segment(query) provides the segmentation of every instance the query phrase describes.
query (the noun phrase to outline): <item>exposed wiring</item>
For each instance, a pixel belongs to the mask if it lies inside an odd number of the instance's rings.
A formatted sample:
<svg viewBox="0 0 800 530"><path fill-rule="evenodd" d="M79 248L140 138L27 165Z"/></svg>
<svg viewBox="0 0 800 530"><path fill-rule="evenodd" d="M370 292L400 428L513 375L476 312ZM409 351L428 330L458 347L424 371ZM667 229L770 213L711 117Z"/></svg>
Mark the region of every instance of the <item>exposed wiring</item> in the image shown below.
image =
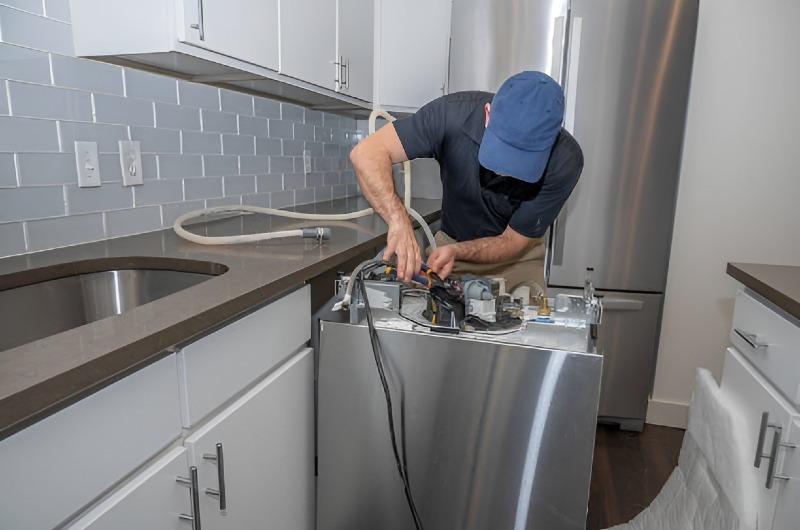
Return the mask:
<svg viewBox="0 0 800 530"><path fill-rule="evenodd" d="M422 530L422 524L413 499L408 473L404 428L401 432L402 460L399 453L394 423L393 405L383 362L383 353L374 323L364 281L363 267L359 272L358 279L364 301L368 328L375 362L383 390L386 403L391 442L396 465L403 483L405 496L413 518L416 530ZM352 277L350 284L354 282Z"/></svg>

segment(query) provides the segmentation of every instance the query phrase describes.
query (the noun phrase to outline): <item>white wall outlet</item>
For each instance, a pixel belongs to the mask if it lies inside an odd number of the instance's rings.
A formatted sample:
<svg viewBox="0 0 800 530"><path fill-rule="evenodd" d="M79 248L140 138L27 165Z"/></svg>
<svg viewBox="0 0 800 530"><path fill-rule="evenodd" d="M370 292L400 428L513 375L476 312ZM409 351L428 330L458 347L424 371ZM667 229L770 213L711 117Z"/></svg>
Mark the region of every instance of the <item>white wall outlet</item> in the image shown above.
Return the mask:
<svg viewBox="0 0 800 530"><path fill-rule="evenodd" d="M140 143L139 141L119 141L120 159L124 186L142 185L143 183Z"/></svg>
<svg viewBox="0 0 800 530"><path fill-rule="evenodd" d="M303 152L304 174L309 174L312 170L312 162L310 150L304 150Z"/></svg>
<svg viewBox="0 0 800 530"><path fill-rule="evenodd" d="M78 183L79 187L97 187L101 185L99 169L99 160L96 142L76 141L74 143L78 177Z"/></svg>

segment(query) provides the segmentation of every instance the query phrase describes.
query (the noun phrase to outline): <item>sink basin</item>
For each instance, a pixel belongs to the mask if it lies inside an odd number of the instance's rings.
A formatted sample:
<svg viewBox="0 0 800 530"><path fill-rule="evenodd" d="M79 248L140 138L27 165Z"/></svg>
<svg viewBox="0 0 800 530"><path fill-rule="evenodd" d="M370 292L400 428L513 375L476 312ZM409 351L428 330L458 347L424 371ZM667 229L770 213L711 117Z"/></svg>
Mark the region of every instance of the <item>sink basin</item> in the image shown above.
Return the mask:
<svg viewBox="0 0 800 530"><path fill-rule="evenodd" d="M120 314L136 307L191 287L214 277L220 273L208 273L150 269L118 269L78 274L39 282L0 291L0 314L4 315L0 322L0 352L108 317Z"/></svg>

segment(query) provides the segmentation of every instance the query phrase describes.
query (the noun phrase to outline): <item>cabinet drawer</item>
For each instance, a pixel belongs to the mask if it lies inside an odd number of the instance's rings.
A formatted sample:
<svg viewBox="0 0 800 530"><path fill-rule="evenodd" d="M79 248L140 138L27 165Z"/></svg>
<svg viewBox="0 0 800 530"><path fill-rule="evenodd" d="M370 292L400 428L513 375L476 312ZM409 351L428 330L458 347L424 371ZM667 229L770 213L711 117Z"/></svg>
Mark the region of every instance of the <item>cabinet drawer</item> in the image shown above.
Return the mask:
<svg viewBox="0 0 800 530"><path fill-rule="evenodd" d="M305 286L187 346L178 353L179 379L181 390L181 406L183 426L187 428L196 426L198 422L278 365L310 340L311 323L310 288Z"/></svg>
<svg viewBox="0 0 800 530"><path fill-rule="evenodd" d="M798 421L798 414L791 405L776 392L772 387L735 348L728 348L726 352L720 389L740 414L745 425L746 439L742 441L746 454L753 460L753 467L749 468L754 475L759 498L759 528L771 529L777 503L786 501L788 481L775 479L770 488L766 487L767 477L770 461L762 457L759 468L754 467L761 428L762 413L768 413L768 423L780 426L780 440L784 442L797 434L793 432ZM777 446L776 450L775 475L785 475L786 471L787 457L792 457L795 450ZM763 448L760 452L767 455L771 453L773 437L779 433L774 427L767 427L765 431Z"/></svg>
<svg viewBox="0 0 800 530"><path fill-rule="evenodd" d="M0 528L17 530L53 528L95 499L180 436L180 410L176 384L177 372L175 354L142 369L59 412L0 442Z"/></svg>
<svg viewBox="0 0 800 530"><path fill-rule="evenodd" d="M176 481L176 477L187 477L189 473L186 448L177 447L132 478L121 488L95 508L67 527L67 530L190 530L190 525L180 518L178 514L192 514L189 489Z"/></svg>
<svg viewBox="0 0 800 530"><path fill-rule="evenodd" d="M790 320L791 316L778 313L744 290L740 290L737 294L731 333L731 340L736 347L796 408L800 406L800 342L800 322Z"/></svg>

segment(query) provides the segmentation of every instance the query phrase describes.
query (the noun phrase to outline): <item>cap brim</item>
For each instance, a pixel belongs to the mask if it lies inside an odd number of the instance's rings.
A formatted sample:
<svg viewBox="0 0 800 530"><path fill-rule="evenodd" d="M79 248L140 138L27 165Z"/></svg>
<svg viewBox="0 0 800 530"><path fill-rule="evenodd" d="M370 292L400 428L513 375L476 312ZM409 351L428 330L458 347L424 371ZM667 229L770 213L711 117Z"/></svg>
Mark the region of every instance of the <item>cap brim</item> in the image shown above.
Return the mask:
<svg viewBox="0 0 800 530"><path fill-rule="evenodd" d="M519 149L505 142L487 128L482 139L478 156L480 164L487 169L499 174L508 176L531 183L537 183L542 177L550 155L551 148L541 151L529 151Z"/></svg>

